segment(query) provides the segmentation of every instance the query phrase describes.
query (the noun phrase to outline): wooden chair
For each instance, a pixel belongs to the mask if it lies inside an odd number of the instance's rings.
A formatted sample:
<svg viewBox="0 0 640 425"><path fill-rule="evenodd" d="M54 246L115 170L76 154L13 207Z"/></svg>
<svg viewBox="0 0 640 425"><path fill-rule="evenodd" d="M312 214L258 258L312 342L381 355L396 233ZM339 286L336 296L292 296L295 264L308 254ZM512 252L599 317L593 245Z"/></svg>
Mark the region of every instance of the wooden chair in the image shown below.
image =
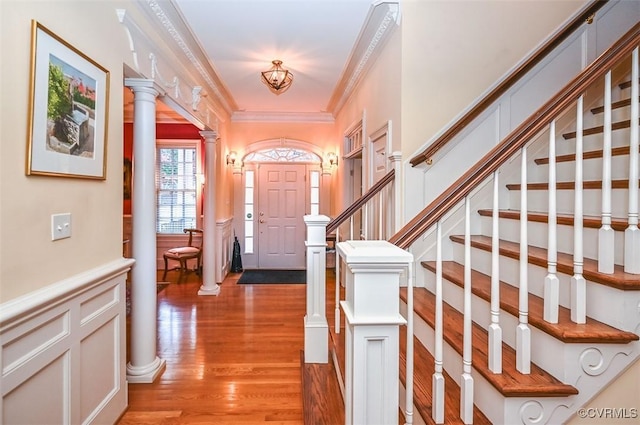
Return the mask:
<svg viewBox="0 0 640 425"><path fill-rule="evenodd" d="M163 253L164 267L163 280L165 279L168 269L168 260L178 261L180 273L178 280L181 279L183 271L188 271L187 265L187 261L193 259L197 259L196 273L200 273L202 251L202 247L203 237L202 239L203 230L191 228L184 229L184 233L189 233L189 237L187 246L178 247L167 250ZM194 237L194 234L199 234L201 237Z"/></svg>

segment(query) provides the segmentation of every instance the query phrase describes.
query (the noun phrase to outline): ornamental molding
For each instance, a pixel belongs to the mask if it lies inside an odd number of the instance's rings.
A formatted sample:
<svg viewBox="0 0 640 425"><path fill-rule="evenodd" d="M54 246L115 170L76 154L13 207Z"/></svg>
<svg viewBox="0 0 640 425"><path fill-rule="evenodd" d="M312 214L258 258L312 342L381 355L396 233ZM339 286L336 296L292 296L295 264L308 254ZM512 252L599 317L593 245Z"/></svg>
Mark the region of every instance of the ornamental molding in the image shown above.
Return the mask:
<svg viewBox="0 0 640 425"><path fill-rule="evenodd" d="M307 113L283 112L263 112L235 111L231 117L231 121L236 122L276 122L280 123L285 122L327 123L333 123L335 120L333 115L327 112L321 112L315 113L311 112Z"/></svg>
<svg viewBox="0 0 640 425"><path fill-rule="evenodd" d="M222 92L212 69L208 70L202 62L203 56L190 47L191 40L183 37L171 14L160 6L155 0L149 0L145 3L136 3L142 13L134 14L133 10L117 9L116 14L125 31L132 56L132 66L125 66L125 77L142 78L151 79L163 88L162 101L176 110L177 113L201 128L216 128L218 121L225 121L230 115L233 107L227 99L226 93ZM183 55L187 60L175 60ZM167 8L171 7L171 3L167 3ZM188 69L183 63L189 63ZM197 46L194 40L192 45Z"/></svg>
<svg viewBox="0 0 640 425"><path fill-rule="evenodd" d="M358 84L380 54L385 43L399 24L400 18L399 2L380 2L372 6L366 19L362 30L355 44L344 71L330 99L327 110L336 116L355 90Z"/></svg>

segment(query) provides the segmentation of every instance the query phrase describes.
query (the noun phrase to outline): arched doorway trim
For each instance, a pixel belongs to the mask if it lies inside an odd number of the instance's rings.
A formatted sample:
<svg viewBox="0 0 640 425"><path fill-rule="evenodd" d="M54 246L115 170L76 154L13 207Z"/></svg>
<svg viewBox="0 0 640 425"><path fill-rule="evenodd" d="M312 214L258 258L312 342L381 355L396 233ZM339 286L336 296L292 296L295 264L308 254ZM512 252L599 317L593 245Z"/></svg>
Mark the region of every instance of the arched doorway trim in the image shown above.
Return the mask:
<svg viewBox="0 0 640 425"><path fill-rule="evenodd" d="M317 146L307 142L283 138L272 139L256 142L247 147L247 151L243 159L243 163L248 162L289 162L322 163L323 154L321 149Z"/></svg>

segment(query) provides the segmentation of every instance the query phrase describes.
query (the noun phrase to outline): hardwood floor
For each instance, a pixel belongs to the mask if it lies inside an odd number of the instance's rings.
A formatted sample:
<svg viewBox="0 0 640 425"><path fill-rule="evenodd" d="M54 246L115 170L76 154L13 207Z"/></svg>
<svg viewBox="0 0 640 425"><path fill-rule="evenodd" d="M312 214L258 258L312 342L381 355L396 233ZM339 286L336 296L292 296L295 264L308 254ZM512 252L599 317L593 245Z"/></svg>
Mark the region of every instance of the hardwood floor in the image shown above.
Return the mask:
<svg viewBox="0 0 640 425"><path fill-rule="evenodd" d="M158 356L166 361L166 372L152 384L129 384L129 407L118 424L137 424L271 424L294 425L303 424L301 380L301 351L303 347L303 318L305 314L306 284L274 284L242 285L236 284L240 274L230 274L222 284L220 296L197 296L201 282L194 272L182 277L181 283L176 283L178 272L167 273L167 280L172 283L158 294Z"/></svg>

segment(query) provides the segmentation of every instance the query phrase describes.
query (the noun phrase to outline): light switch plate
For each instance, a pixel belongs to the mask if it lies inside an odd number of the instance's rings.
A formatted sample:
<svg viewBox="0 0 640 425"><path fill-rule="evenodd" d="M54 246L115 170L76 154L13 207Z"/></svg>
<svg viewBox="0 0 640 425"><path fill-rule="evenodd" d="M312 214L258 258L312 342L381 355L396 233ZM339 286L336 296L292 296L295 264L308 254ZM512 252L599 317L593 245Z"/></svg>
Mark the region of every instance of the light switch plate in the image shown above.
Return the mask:
<svg viewBox="0 0 640 425"><path fill-rule="evenodd" d="M71 213L64 213L62 214L53 214L51 217L51 231L52 241L71 237Z"/></svg>

